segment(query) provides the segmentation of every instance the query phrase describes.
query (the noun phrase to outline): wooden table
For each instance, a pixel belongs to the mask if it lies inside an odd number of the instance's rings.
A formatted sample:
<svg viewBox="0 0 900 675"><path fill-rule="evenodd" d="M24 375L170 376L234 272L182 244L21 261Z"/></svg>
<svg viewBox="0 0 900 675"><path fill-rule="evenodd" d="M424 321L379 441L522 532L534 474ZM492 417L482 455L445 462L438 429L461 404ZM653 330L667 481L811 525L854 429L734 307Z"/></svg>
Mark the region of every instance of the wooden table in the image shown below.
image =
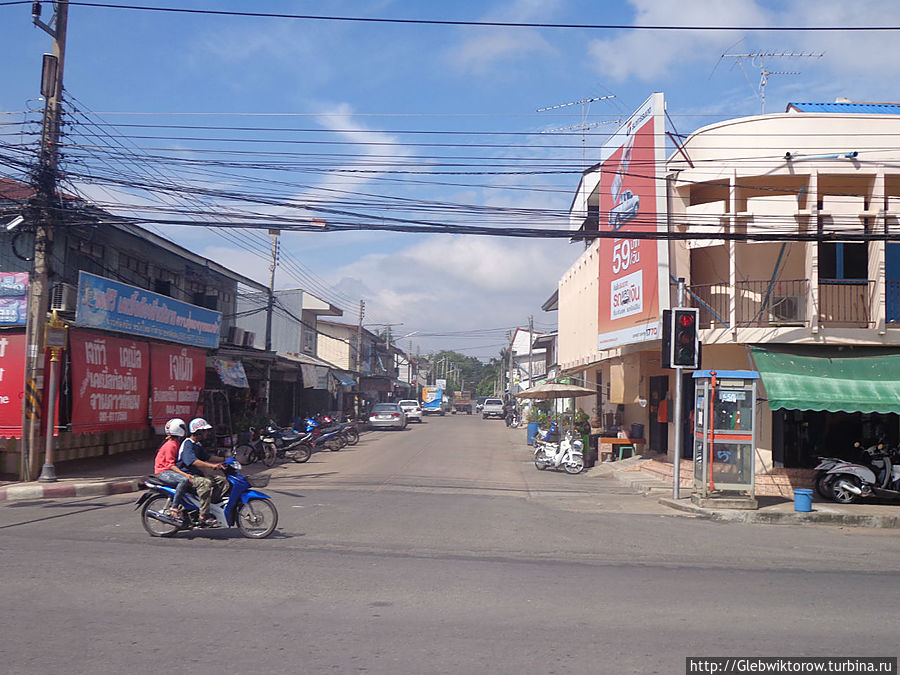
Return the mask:
<svg viewBox="0 0 900 675"><path fill-rule="evenodd" d="M645 442L644 438L635 439L612 437L605 437L600 434L595 434L591 433L592 437L597 437L598 449L598 457L599 461L614 460L618 458L619 446L632 446L636 454L640 452Z"/></svg>

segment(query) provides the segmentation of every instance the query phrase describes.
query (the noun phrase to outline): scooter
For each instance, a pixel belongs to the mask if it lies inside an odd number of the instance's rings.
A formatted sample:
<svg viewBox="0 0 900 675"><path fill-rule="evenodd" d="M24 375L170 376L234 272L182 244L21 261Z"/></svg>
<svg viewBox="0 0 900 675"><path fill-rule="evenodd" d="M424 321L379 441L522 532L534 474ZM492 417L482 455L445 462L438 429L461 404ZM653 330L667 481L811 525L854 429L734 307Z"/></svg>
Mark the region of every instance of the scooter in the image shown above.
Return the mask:
<svg viewBox="0 0 900 675"><path fill-rule="evenodd" d="M225 475L230 487L229 493L219 502L211 505L209 514L216 519L216 527L226 527L237 526L242 535L249 538L260 539L269 536L277 525L278 513L271 499L265 494L252 488L247 477L240 473L241 464L230 457L223 461ZM183 515L179 518L167 515L176 489L152 476L144 480L145 492L137 499L135 509L141 508L142 523L146 531L153 537L172 537L179 531L209 527L201 524L199 513L199 499L196 495L185 492L182 496Z"/></svg>
<svg viewBox="0 0 900 675"><path fill-rule="evenodd" d="M831 500L838 503L851 504L867 497L877 497L889 499L900 499L900 457L897 450L885 450L883 443L863 449L869 455L871 467L856 463L841 461L828 469L821 481L822 489L828 492ZM855 447L859 448L860 444L856 442Z"/></svg>
<svg viewBox="0 0 900 675"><path fill-rule="evenodd" d="M507 413L506 420L507 426L513 428L518 428L520 421L518 411L511 411Z"/></svg>
<svg viewBox="0 0 900 675"><path fill-rule="evenodd" d="M312 451L307 441L307 434L298 433L292 429L282 429L270 424L261 439L262 445L268 449L264 457L268 460L271 456L271 465L268 461L264 462L271 467L278 458L288 458L297 463L304 463L310 459Z"/></svg>
<svg viewBox="0 0 900 675"><path fill-rule="evenodd" d="M583 447L583 441L579 438L573 438L572 432L568 431L558 445L545 441L535 441L535 448L533 460L536 468L541 471L549 467L558 468L562 466L567 473L574 475L582 472L584 468Z"/></svg>

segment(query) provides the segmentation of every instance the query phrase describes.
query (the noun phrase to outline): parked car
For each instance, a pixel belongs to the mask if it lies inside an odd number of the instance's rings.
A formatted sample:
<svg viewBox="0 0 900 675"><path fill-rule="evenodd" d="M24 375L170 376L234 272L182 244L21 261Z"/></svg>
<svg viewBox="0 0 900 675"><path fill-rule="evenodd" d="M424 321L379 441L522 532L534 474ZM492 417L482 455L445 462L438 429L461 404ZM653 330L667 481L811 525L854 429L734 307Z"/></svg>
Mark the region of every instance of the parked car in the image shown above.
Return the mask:
<svg viewBox="0 0 900 675"><path fill-rule="evenodd" d="M416 420L418 423L422 423L423 412L421 406L417 400L402 400L397 403L406 415L408 421Z"/></svg>
<svg viewBox="0 0 900 675"><path fill-rule="evenodd" d="M378 403L373 406L369 415L369 425L371 429L389 428L403 430L407 424L407 420L406 415L401 407L396 403Z"/></svg>
<svg viewBox="0 0 900 675"><path fill-rule="evenodd" d="M482 415L483 419L487 419L490 417L496 417L502 420L505 416L504 407L502 399L498 398L486 398L482 408Z"/></svg>

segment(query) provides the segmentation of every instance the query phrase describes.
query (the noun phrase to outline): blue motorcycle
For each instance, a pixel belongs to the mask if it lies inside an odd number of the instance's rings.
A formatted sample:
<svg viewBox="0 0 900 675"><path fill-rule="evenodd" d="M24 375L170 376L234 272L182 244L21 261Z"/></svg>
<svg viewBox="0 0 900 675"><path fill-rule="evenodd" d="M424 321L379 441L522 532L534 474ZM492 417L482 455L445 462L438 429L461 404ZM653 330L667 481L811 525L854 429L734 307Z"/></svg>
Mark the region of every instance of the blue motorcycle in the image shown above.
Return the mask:
<svg viewBox="0 0 900 675"><path fill-rule="evenodd" d="M230 491L219 503L212 503L209 514L217 520L216 527L230 527L236 525L244 537L259 539L269 536L277 526L278 514L274 504L268 496L252 487L247 477L240 473L241 465L232 458L226 458L223 464ZM179 518L167 515L176 489L152 476L144 480L145 492L137 499L135 509L142 507L141 516L143 527L153 537L171 537L179 531L210 526L201 525L199 513L199 498L194 494L185 493L182 497L183 516Z"/></svg>

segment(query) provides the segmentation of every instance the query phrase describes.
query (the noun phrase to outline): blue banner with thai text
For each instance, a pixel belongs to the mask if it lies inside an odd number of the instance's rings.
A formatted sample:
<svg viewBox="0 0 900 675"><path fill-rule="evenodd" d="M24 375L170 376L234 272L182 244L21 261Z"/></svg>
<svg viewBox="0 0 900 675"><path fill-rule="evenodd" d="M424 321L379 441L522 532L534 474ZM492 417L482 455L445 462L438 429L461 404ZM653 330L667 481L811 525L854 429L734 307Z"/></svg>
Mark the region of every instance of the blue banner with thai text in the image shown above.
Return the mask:
<svg viewBox="0 0 900 675"><path fill-rule="evenodd" d="M133 286L81 271L79 275L78 299L76 313L76 325L90 327L155 338L198 347L217 348L223 314Z"/></svg>

